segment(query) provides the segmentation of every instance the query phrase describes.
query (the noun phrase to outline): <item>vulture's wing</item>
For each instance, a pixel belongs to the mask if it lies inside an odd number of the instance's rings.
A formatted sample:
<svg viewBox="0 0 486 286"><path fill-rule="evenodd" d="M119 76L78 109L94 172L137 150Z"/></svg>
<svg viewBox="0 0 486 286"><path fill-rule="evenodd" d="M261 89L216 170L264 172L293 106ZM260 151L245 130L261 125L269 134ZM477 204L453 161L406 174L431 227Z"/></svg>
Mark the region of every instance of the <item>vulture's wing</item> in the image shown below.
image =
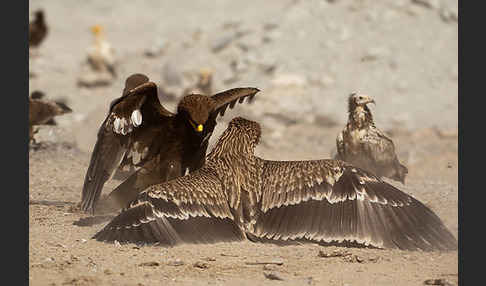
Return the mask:
<svg viewBox="0 0 486 286"><path fill-rule="evenodd" d="M368 172L336 160L318 160L312 161L281 162L269 161L264 162L261 212L253 227L252 234L263 239L288 240L307 240L326 243L355 243L382 248L396 248L410 250L452 250L457 248L457 241L440 220L431 210L417 200Z"/></svg>
<svg viewBox="0 0 486 286"><path fill-rule="evenodd" d="M122 96L114 100L110 105L109 113L98 131L98 138L93 150L90 162L85 178L82 194L81 210L94 212L94 207L100 196L104 184L111 176L122 160L124 155L128 153L139 163L149 158L146 158L154 153L150 151L152 140L139 140L133 138L153 138L154 132L158 132L158 126L162 125L174 115L160 105L157 95L157 87L155 83L149 82L147 77L141 74L134 74L127 78Z"/></svg>
<svg viewBox="0 0 486 286"><path fill-rule="evenodd" d="M212 112L215 116L219 115L223 116L228 106L231 108L233 108L237 102L242 103L248 97L248 103L252 101L256 93L260 91L259 89L255 88L245 87L247 88L237 88L231 89L212 95L211 98L215 101L215 105Z"/></svg>
<svg viewBox="0 0 486 286"><path fill-rule="evenodd" d="M365 153L367 153L371 160L377 164L382 166L385 165L392 165L397 157L395 151L395 147L393 141L384 134L378 129L375 127L369 129L367 136L364 137L364 142L363 146Z"/></svg>
<svg viewBox="0 0 486 286"><path fill-rule="evenodd" d="M222 191L222 186L215 173L204 167L188 175L160 184L151 186L143 192L125 209L98 233L93 236L96 240L112 242L116 240L120 242L149 243L157 243L164 246L171 246L182 243L208 243L240 240L244 239L244 234L233 221L233 216L228 206L227 199Z"/></svg>
<svg viewBox="0 0 486 286"><path fill-rule="evenodd" d="M345 156L345 152L344 135L344 130L340 132L336 138L336 142L337 152L335 156L335 160L336 159L344 160Z"/></svg>

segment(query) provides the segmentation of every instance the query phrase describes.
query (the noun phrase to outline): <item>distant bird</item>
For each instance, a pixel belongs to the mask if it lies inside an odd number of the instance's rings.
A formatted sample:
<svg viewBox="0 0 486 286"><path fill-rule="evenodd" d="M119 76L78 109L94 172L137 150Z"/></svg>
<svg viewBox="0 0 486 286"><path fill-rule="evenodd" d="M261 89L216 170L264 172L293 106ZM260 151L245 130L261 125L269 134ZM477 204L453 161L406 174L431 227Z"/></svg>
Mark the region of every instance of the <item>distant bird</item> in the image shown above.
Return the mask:
<svg viewBox="0 0 486 286"><path fill-rule="evenodd" d="M94 45L89 47L87 60L92 70L99 72L108 72L113 76L111 77L116 77L116 64L115 51L109 42L105 39L104 28L100 25L95 25L90 29L95 38Z"/></svg>
<svg viewBox="0 0 486 286"><path fill-rule="evenodd" d="M29 135L30 141L35 142L34 135L35 133L32 126L38 125L49 124L53 124L53 118L56 116L73 112L65 103L58 101L47 100L43 99L44 93L38 91L34 91L29 97Z"/></svg>
<svg viewBox="0 0 486 286"><path fill-rule="evenodd" d="M269 161L255 156L254 151L260 139L260 127L258 123L238 117L232 120L207 158L203 167L185 176L151 186L143 192L126 208L100 231L93 236L96 240L142 243L156 243L163 246L171 246L183 243L206 243L222 241L236 241L248 238L253 241L303 242L355 244L380 248L395 248L407 250L457 250L457 241L435 214L423 204L369 172L339 160L287 161Z"/></svg>
<svg viewBox="0 0 486 286"><path fill-rule="evenodd" d="M347 124L337 137L336 141L337 149L337 155L335 158L348 162L363 169L368 170L380 177L385 177L405 183L405 178L408 173L408 169L400 163L395 152L394 142L375 126L371 112L367 104L376 102L369 96L358 93L352 93L348 99L348 109L349 115Z"/></svg>
<svg viewBox="0 0 486 286"><path fill-rule="evenodd" d="M194 86L187 87L183 92L183 96L189 94L193 93L200 94L212 94L212 83L213 73L211 69L203 68L199 70L198 74L198 78L196 84L194 84Z"/></svg>
<svg viewBox="0 0 486 286"><path fill-rule="evenodd" d="M38 47L42 42L44 40L48 33L48 28L46 24L43 10L40 9L34 12L34 20L29 23L29 48L36 47Z"/></svg>
<svg viewBox="0 0 486 286"><path fill-rule="evenodd" d="M217 115L223 115L228 106L232 109L237 102L242 103L247 97L250 102L259 90L255 88L235 88L218 93L211 96L196 94L185 95L178 104L176 114L168 111L160 104L157 93L157 85L150 81L148 77L142 74L133 74L127 78L122 96L111 103L108 114L98 132L98 137L85 178L82 194L81 210L94 212L95 205L99 198L104 184L110 177L116 168L123 169L134 167L139 169L132 174L109 195L104 206L118 209L127 205L137 194L150 185L166 181L185 174L186 170L191 172L201 167L204 163L208 143L216 124Z"/></svg>

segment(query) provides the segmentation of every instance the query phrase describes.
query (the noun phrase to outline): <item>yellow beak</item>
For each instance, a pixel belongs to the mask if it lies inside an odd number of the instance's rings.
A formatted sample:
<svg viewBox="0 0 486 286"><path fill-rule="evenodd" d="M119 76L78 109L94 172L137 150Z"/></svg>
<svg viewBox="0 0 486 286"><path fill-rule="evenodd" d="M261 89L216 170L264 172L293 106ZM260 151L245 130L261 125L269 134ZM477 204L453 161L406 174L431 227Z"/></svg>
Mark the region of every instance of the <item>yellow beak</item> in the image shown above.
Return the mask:
<svg viewBox="0 0 486 286"><path fill-rule="evenodd" d="M196 129L197 132L202 132L203 130L203 125L201 124L199 124Z"/></svg>

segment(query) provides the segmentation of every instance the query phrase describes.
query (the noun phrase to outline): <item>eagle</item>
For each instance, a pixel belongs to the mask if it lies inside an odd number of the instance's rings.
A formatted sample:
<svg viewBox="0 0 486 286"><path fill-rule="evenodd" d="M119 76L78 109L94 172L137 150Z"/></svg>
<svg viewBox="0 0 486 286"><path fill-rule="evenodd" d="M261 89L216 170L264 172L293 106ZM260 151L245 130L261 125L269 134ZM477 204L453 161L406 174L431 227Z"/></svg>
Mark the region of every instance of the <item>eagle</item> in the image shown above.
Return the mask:
<svg viewBox="0 0 486 286"><path fill-rule="evenodd" d="M389 249L436 251L457 249L457 241L434 212L416 199L384 181L372 173L340 160L328 159L300 161L278 161L266 160L253 154L260 139L261 131L259 123L239 117L233 118L215 146L207 156L205 164L199 169L185 176L151 186L142 192L101 230L92 237L96 240L110 242L155 244L168 247L184 243L205 243L238 241L248 239L255 242L280 242L285 243L306 242L322 244L344 244Z"/></svg>
<svg viewBox="0 0 486 286"><path fill-rule="evenodd" d="M35 143L34 134L33 126L37 125L50 124L55 124L53 120L55 116L61 115L72 112L71 108L70 108L64 103L60 101L56 101L43 99L44 97L44 93L40 91L33 91L29 97L29 140Z"/></svg>
<svg viewBox="0 0 486 286"><path fill-rule="evenodd" d="M29 48L32 47L38 47L42 42L44 40L48 33L48 28L45 21L44 13L42 9L40 9L34 12L34 18L29 24Z"/></svg>
<svg viewBox="0 0 486 286"><path fill-rule="evenodd" d="M386 177L400 182L405 184L405 178L408 173L407 167L400 163L395 152L394 142L375 126L372 114L367 104L376 102L369 96L356 92L349 95L348 102L348 121L345 127L338 135L336 139L337 151L335 159L343 160L363 169L370 171L380 177Z"/></svg>
<svg viewBox="0 0 486 286"><path fill-rule="evenodd" d="M187 171L191 172L201 167L204 163L209 140L217 123L216 119L219 115L223 116L227 107L233 108L237 102L243 103L245 99L252 101L259 89L250 87L235 88L220 92L213 95L190 94L183 97L178 104L176 114L167 110L159 102L157 85L145 75L139 73L130 75L126 80L122 96L112 101L106 118L101 125L86 174L82 191L81 209L86 212L94 213L96 204L100 197L104 183L113 175L115 170L136 169L117 187L103 201L103 209L111 211L120 209L136 198L137 194L152 184L160 183L184 175Z"/></svg>

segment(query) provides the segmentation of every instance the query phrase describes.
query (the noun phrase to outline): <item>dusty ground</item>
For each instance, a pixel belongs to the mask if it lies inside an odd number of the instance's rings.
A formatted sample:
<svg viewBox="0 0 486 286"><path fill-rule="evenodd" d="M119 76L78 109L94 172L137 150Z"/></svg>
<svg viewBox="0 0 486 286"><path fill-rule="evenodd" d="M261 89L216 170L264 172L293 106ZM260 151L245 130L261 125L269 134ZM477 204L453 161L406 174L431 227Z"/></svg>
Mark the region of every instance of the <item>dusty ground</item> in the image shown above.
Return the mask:
<svg viewBox="0 0 486 286"><path fill-rule="evenodd" d="M202 68L211 68L214 72L214 91L241 86L255 86L262 90L252 105L241 105L221 118L211 142L215 141L233 116L242 115L261 123L264 128L262 142L257 150L258 155L271 159L309 159L328 158L335 150L335 137L346 121L346 98L350 92L358 90L373 96L378 104L372 108L377 126L393 136L400 159L410 168L406 184L392 183L427 204L441 217L448 228L457 236L458 196L457 140L458 54L457 1L369 1L224 1L184 1L85 1L73 3L61 1L30 1L29 12L41 7L45 10L50 32L35 58L30 60L30 90L42 89L50 99L64 98L75 112L57 119L58 127L42 126L36 137L44 147L29 152L29 283L33 285L272 285L421 285L428 279L445 279L454 285L458 282L458 252L432 253L326 247L307 245L281 247L247 242L209 245L185 245L173 248L122 246L97 242L89 238L105 223L88 226L76 225L89 215L73 212L73 206L80 201L81 188L98 127L106 114L108 103L120 95L126 76L141 71L161 85L179 92L190 79L187 75ZM76 85L88 47L93 42L88 27L98 23L105 27L107 38L117 50L119 77L109 87L85 88ZM320 251L331 254L335 249L351 253L342 257L325 258L318 255ZM173 108L177 101L161 98L165 106ZM251 262L277 262L282 265L253 265ZM105 194L119 182L111 181L105 186ZM271 280L266 275L272 273L284 280ZM218 43L228 43L218 51ZM151 51L157 53L154 57L145 55Z"/></svg>

